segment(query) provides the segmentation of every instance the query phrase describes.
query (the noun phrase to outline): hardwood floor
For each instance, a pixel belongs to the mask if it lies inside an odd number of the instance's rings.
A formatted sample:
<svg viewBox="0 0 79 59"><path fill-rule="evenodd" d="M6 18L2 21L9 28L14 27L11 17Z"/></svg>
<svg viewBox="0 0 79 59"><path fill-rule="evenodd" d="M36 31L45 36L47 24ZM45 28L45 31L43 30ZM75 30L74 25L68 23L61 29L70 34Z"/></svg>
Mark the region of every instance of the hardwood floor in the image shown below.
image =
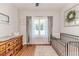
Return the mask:
<svg viewBox="0 0 79 59"><path fill-rule="evenodd" d="M24 47L20 50L22 51L18 51L20 52L15 56L58 56L54 49L49 45L51 44L29 44L31 45L26 46L28 45L24 45Z"/></svg>
<svg viewBox="0 0 79 59"><path fill-rule="evenodd" d="M34 56L35 48L37 46L33 45L29 45L29 46L24 45L24 46L21 50L16 56Z"/></svg>

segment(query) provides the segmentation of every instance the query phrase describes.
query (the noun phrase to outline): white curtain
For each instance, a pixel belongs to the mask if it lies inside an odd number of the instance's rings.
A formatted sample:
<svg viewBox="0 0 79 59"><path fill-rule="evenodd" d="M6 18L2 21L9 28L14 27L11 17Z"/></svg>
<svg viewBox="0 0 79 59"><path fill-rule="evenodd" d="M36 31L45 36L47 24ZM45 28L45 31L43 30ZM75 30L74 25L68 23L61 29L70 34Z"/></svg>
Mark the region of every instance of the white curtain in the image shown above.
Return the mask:
<svg viewBox="0 0 79 59"><path fill-rule="evenodd" d="M53 22L53 16L48 16L48 40L50 41L51 36L52 38L52 34Z"/></svg>
<svg viewBox="0 0 79 59"><path fill-rule="evenodd" d="M26 16L26 31L27 43L30 43L31 36L31 32L32 24L32 17L30 16Z"/></svg>

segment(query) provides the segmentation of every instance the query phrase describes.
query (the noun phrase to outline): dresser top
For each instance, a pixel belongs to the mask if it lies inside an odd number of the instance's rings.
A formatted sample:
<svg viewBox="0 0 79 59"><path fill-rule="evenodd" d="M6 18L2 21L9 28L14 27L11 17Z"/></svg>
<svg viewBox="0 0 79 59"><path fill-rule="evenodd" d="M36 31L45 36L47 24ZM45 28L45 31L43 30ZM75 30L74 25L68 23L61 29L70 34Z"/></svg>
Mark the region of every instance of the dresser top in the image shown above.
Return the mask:
<svg viewBox="0 0 79 59"><path fill-rule="evenodd" d="M0 43L7 40L18 37L19 36L23 36L21 35L18 35L14 36L9 36L1 37L0 39Z"/></svg>

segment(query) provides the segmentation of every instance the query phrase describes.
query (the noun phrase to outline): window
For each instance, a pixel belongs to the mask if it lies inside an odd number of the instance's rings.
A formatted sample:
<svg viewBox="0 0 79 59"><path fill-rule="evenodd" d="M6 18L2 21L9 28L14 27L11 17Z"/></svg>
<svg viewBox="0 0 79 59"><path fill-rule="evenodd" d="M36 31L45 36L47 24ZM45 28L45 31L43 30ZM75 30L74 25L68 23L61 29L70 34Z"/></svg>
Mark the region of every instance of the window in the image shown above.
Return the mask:
<svg viewBox="0 0 79 59"><path fill-rule="evenodd" d="M32 35L33 37L40 36L48 36L48 22L47 17L33 17L32 20Z"/></svg>

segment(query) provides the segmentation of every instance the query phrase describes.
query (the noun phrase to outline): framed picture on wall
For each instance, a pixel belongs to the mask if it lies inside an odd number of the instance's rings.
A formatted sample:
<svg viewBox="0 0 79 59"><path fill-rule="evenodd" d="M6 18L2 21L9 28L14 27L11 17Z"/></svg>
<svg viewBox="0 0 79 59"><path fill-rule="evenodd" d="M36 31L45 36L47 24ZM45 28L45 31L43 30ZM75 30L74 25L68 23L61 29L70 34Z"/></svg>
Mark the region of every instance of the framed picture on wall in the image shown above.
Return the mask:
<svg viewBox="0 0 79 59"><path fill-rule="evenodd" d="M0 23L9 23L9 16L2 13L0 13Z"/></svg>
<svg viewBox="0 0 79 59"><path fill-rule="evenodd" d="M79 27L79 4L76 5L69 9L70 10L65 11L64 16L65 20L64 18L64 26L68 27L73 26L77 26L78 25Z"/></svg>

